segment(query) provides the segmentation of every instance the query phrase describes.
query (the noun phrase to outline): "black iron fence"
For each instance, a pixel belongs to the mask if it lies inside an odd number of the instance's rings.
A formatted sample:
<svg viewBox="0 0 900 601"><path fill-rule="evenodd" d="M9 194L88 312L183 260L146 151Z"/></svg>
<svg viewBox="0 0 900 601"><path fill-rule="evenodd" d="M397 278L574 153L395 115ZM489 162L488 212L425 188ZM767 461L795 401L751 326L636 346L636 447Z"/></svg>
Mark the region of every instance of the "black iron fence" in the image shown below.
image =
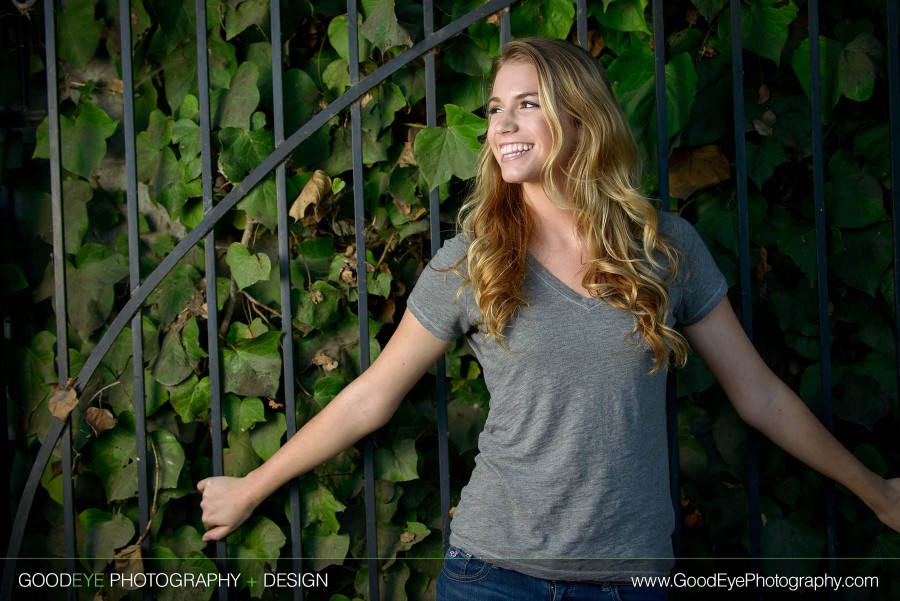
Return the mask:
<svg viewBox="0 0 900 601"><path fill-rule="evenodd" d="M120 333L131 323L140 532L151 520L152 486L145 414L144 367L141 312L151 293L190 250L205 241L207 298L216 298L216 224L271 172L276 175L283 340L291 341L290 258L285 162L297 147L337 115L349 110L352 136L353 191L355 209L359 316L368 314L365 256L363 161L360 100L377 85L414 60L424 57L428 127L438 126L435 49L480 20L498 17L501 43L510 40L510 0L491 0L436 31L433 1L423 1L423 37L416 44L364 77L361 73L357 42L357 2L348 0L350 88L288 137L285 133L281 3L270 3L275 150L225 196L214 204L207 34L206 1L196 0L196 27L203 201L204 217L143 280L139 271L138 203L133 61L128 51L122 57L123 97L130 298L77 373L68 371L66 302L79 302L67 296L65 262L54 261L57 368L60 388L81 392ZM821 365L821 412L829 428L832 421L829 303L822 120L818 1L808 2L810 48L812 153ZM52 451L61 444L65 554L70 572L76 572L76 531L72 483L73 458L71 425L67 419L55 419L35 458L11 527L3 575L2 598L11 599L16 589L17 559L27 528L30 509ZM731 39L735 161L739 236L741 318L748 336L753 334L751 263L744 119L745 115L741 35ZM56 18L62 8L53 0L45 0L43 7L48 122L54 258L64 256L64 227L58 87ZM888 79L890 88L891 192L893 214L900 212L900 69L897 1L887 0ZM669 208L669 176L663 17L654 19L658 180L662 208ZM450 507L447 388L443 359L437 366L437 383L441 500L445 545ZM757 441L752 433L747 455L750 556L762 558ZM208 303L209 365L212 424L222 423L222 391L216 303ZM379 599L375 495L366 496L368 573L370 598ZM282 346L285 410L288 438L297 430L293 370L295 349L288 343ZM669 388L669 410L672 492L675 507L680 501L677 410L673 384ZM296 481L290 485L291 543L294 571L302 573L300 495ZM837 521L833 486L826 486L829 571L837 573L835 527ZM438 189L429 194L433 253L441 246ZM588 9L586 0L578 0L576 7L576 41L588 45ZM212 428L212 462L214 474L223 474L222 429ZM361 442L365 460L365 487L374 490L375 472L371 440ZM729 15L733 32L741 31L741 1L731 0ZM121 48L132 48L132 19L121 18ZM229 563L224 542L216 544L219 570L227 572ZM371 361L366 343L361 345L359 369L364 371ZM900 258L900 232L894 219L894 265ZM367 319L359 319L359 340L370 340ZM676 555L682 555L681 523L675 533ZM664 14L663 0L653 0L653 15ZM119 1L120 15L131 14L129 0ZM900 271L894 270L894 291L900 291ZM219 598L228 598L228 589L219 588ZM150 552L149 536L141 544ZM304 596L298 587L295 598Z"/></svg>

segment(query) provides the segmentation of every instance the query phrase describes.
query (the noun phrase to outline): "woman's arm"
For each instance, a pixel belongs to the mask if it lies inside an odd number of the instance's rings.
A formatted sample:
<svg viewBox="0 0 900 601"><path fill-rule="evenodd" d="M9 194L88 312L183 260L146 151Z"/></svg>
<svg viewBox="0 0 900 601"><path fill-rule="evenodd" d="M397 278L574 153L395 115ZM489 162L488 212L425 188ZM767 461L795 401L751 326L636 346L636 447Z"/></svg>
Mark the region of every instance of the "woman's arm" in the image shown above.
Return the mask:
<svg viewBox="0 0 900 601"><path fill-rule="evenodd" d="M745 334L726 298L702 320L684 328L684 335L719 381L737 411L744 420L792 455L826 476L846 486L871 508L883 523L900 532L900 478L885 480L868 469L829 432L796 394L773 373L763 361Z"/></svg>
<svg viewBox="0 0 900 601"><path fill-rule="evenodd" d="M249 517L257 505L286 482L330 459L388 421L405 395L424 373L448 348L449 344L434 336L407 310L391 339L374 363L335 397L323 410L307 423L268 461L242 478L212 477L198 482L197 487L202 493L202 520L207 529L203 540L218 540L228 535Z"/></svg>

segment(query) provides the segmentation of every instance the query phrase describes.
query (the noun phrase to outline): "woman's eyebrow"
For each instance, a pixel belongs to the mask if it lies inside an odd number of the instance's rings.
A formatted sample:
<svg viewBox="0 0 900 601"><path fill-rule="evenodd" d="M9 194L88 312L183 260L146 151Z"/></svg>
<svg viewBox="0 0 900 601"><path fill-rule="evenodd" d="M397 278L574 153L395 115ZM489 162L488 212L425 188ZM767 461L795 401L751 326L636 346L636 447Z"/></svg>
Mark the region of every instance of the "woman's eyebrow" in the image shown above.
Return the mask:
<svg viewBox="0 0 900 601"><path fill-rule="evenodd" d="M538 96L538 91L527 91L519 94L515 96L515 99L521 99L532 96ZM500 102L500 100L497 96L489 98L488 103L496 102Z"/></svg>

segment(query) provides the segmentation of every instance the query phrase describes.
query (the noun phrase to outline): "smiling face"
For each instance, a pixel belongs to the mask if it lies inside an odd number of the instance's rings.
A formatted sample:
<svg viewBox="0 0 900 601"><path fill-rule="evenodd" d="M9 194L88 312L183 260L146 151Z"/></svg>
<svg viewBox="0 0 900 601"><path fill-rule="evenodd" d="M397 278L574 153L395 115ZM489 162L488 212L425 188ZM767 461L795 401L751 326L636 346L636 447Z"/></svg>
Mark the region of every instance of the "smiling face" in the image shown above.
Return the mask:
<svg viewBox="0 0 900 601"><path fill-rule="evenodd" d="M496 74L488 107L489 118L488 143L499 166L504 182L530 185L542 185L542 170L552 152L554 138L553 131L542 107L543 100L539 94L539 77L533 64L522 62L511 62L503 65ZM575 129L568 118L561 117L563 145L558 158L558 164L565 164L574 142Z"/></svg>

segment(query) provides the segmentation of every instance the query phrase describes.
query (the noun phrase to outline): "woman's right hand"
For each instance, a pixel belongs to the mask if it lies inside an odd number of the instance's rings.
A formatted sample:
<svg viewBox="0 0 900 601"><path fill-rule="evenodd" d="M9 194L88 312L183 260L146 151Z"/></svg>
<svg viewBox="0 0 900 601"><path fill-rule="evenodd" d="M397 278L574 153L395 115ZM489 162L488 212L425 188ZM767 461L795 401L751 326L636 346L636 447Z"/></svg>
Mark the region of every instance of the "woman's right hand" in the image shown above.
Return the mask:
<svg viewBox="0 0 900 601"><path fill-rule="evenodd" d="M248 485L244 478L226 477L222 476L206 478L197 483L197 489L203 494L200 506L202 510L202 521L207 529L203 536L204 541L221 540L236 529L249 518L256 506L255 502L250 499Z"/></svg>

